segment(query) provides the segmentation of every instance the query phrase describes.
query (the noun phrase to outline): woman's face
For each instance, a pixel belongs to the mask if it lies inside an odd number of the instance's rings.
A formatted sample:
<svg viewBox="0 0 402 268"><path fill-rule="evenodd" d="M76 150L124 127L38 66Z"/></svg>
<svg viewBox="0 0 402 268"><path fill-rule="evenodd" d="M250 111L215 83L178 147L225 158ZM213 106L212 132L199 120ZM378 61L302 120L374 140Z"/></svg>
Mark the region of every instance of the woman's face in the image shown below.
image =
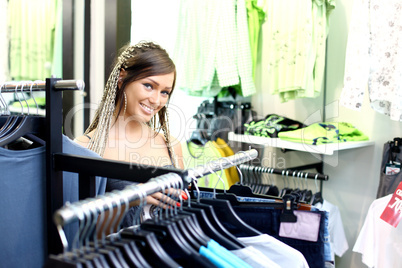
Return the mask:
<svg viewBox="0 0 402 268"><path fill-rule="evenodd" d="M127 85L125 89L127 100L127 107L125 116L134 116L136 120L144 122L149 122L154 115L163 107L164 107L168 100L171 92L174 80L174 72L168 74L152 76L135 81Z"/></svg>

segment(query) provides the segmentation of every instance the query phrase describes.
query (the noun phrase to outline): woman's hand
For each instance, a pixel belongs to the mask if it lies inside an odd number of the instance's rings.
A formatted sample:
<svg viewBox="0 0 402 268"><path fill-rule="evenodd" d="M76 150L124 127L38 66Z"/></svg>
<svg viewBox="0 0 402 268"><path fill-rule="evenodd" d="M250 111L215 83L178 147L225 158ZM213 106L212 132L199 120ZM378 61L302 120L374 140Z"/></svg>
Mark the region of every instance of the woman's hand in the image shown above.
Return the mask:
<svg viewBox="0 0 402 268"><path fill-rule="evenodd" d="M178 196L178 194L180 194L182 198L182 199L187 200L188 198L185 192L181 190L182 191L178 191L177 189L170 189L166 191L166 195L160 192L155 193L146 197L146 203L151 205L160 206L162 202L164 210L165 208L176 206L180 206L180 202L177 202ZM131 203L130 202L130 206L136 206L140 205L138 200L135 201ZM173 194L174 198L171 198Z"/></svg>

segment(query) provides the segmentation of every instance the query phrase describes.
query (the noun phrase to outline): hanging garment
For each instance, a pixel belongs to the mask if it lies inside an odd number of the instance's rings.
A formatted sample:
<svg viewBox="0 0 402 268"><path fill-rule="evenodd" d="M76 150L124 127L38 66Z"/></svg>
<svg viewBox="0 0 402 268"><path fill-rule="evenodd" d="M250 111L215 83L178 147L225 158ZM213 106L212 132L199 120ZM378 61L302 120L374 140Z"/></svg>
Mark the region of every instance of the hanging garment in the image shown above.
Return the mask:
<svg viewBox="0 0 402 268"><path fill-rule="evenodd" d="M402 33L399 29L402 27L402 23L400 19L400 11L402 4L400 0L383 1L379 0L360 0L354 1L352 17L350 24L346 54L345 65L344 85L340 99L340 104L345 107L355 110L360 110L363 104L363 100L366 88L368 86L369 95L371 107L376 111L389 116L391 120L402 121L402 91L400 82L402 73L402 61L400 53Z"/></svg>
<svg viewBox="0 0 402 268"><path fill-rule="evenodd" d="M231 251L231 252L253 267L270 268L280 268L281 266L270 259L262 252L258 250L252 246L248 246L242 249L234 250Z"/></svg>
<svg viewBox="0 0 402 268"><path fill-rule="evenodd" d="M328 223L329 233L331 247L331 261L335 261L335 255L341 257L348 250L349 246L347 241L339 208L326 200L324 200L323 203L318 203L314 206L321 210L329 212L329 219Z"/></svg>
<svg viewBox="0 0 402 268"><path fill-rule="evenodd" d="M318 96L322 90L323 86L324 72L325 66L326 40L329 28L328 23L328 19L335 6L335 0L318 1L296 0L298 1L290 0L283 1L267 0L267 19L266 23L268 26L266 35L269 37L264 45L267 52L266 56L269 60L266 72L268 80L268 89L271 94L279 95L280 101L284 102L298 98L313 98Z"/></svg>
<svg viewBox="0 0 402 268"><path fill-rule="evenodd" d="M359 130L349 123L343 122L323 122L321 123L316 123L312 124L307 127L291 131L281 132L277 135L280 139L289 141L294 142L316 145L332 143L354 141L363 141L368 140L368 137Z"/></svg>
<svg viewBox="0 0 402 268"><path fill-rule="evenodd" d="M193 168L200 165L204 165L211 161L224 157L212 141L208 141L205 145L198 145L192 142L182 144L183 152L183 161L185 169ZM202 178L198 179L198 186L211 188L224 189L223 184L224 183L226 190L232 185L229 179L230 175L228 169L216 173L212 173ZM223 182L220 180L220 176L222 178Z"/></svg>
<svg viewBox="0 0 402 268"><path fill-rule="evenodd" d="M43 79L43 77L51 77L51 73L54 53L55 35L56 26L58 18L57 6L61 5L54 0L10 0L8 8L8 25L10 28L10 77L15 80L34 80Z"/></svg>
<svg viewBox="0 0 402 268"><path fill-rule="evenodd" d="M231 156L235 154L231 147L222 139L221 138L217 138L215 144L217 149L223 151L222 155L225 157L227 157ZM239 175L238 171L236 167L230 167L229 169L228 167L229 176L228 181L229 179L229 184L232 185L238 182L239 182Z"/></svg>
<svg viewBox="0 0 402 268"><path fill-rule="evenodd" d="M402 251L402 224L400 224L395 228L380 218L381 215L386 207L392 196L392 194L374 200L370 206L368 211L362 228L354 246L353 251L358 252L362 254L362 262L369 267L374 267L378 268L383 267L401 267Z"/></svg>
<svg viewBox="0 0 402 268"><path fill-rule="evenodd" d="M2 231L2 238L0 241L0 256L3 267L42 267L46 256L46 237L47 232L46 228L46 191L45 152L46 148L43 146L37 148L25 150L10 150L0 147L0 168L2 172L0 183L0 194L3 198L0 198L0 228ZM78 175L68 172L63 172L63 202L74 202L78 201ZM86 156L99 157L97 154L79 145L72 141L67 137L63 135L63 152L66 153ZM78 225L70 224L65 227L65 234L71 246L75 234L78 229ZM102 178L97 178L97 194L103 194L105 191L106 179Z"/></svg>
<svg viewBox="0 0 402 268"><path fill-rule="evenodd" d="M0 0L0 54L3 55L0 59L0 81L9 81L9 57L7 56L9 53L9 37L7 25L7 20L8 0Z"/></svg>
<svg viewBox="0 0 402 268"><path fill-rule="evenodd" d="M250 45L252 54L253 68L253 77L255 77L255 73L256 65L258 57L259 45L260 41L259 41L262 24L266 21L266 0L246 0L246 4L248 20L248 28L250 41Z"/></svg>
<svg viewBox="0 0 402 268"><path fill-rule="evenodd" d="M285 237L281 237L279 233L280 231L280 218L282 211L278 209L273 209L268 207L238 206L234 206L233 208L238 216L246 223L263 233L271 236L279 240L303 254L304 257L308 264L308 266L299 262L298 266L283 266L286 267L308 267L315 268L313 267L322 268L325 264L325 251L324 246L325 240L324 236L325 228L325 212L317 211L313 212L321 215L320 219L318 241L309 241ZM275 263L281 263L269 255L268 255ZM247 244L241 236L239 239ZM306 213L314 213L309 211ZM230 226L226 226L230 230ZM255 247L257 245L251 244Z"/></svg>
<svg viewBox="0 0 402 268"><path fill-rule="evenodd" d="M179 16L179 26L175 49L173 56L179 75L176 82L178 88L193 96L213 97L217 95L222 88L240 84L243 96L250 96L256 92L253 77L251 52L248 33L247 14L245 0L216 1L212 0L201 1L181 0Z"/></svg>
<svg viewBox="0 0 402 268"><path fill-rule="evenodd" d="M401 145L400 140L397 144L394 139L394 141L390 141L385 143L383 149L383 155L381 165L380 176L380 180L379 185L377 191L377 198L383 197L387 195L392 194L396 189L400 182L402 182L402 174L401 169L402 157L402 153L400 145Z"/></svg>
<svg viewBox="0 0 402 268"><path fill-rule="evenodd" d="M286 267L305 268L309 267L303 255L298 251L275 238L264 233L263 235L251 237L241 237L238 239L248 245L253 247L267 256L281 267Z"/></svg>

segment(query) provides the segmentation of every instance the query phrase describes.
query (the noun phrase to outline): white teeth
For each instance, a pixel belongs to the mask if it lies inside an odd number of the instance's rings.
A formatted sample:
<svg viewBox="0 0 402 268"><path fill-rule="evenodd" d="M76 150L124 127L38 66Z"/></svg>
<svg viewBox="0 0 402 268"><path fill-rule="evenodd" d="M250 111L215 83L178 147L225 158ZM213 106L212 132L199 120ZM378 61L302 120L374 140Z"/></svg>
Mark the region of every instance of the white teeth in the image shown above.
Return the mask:
<svg viewBox="0 0 402 268"><path fill-rule="evenodd" d="M152 112L155 110L143 104L140 105L148 111L152 113Z"/></svg>

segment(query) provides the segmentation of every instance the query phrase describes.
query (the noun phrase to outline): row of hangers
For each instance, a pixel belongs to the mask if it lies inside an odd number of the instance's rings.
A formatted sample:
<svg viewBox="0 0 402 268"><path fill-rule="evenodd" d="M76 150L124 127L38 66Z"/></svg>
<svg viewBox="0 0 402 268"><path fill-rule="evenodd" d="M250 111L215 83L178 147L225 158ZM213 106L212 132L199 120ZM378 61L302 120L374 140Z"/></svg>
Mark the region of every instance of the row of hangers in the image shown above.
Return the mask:
<svg viewBox="0 0 402 268"><path fill-rule="evenodd" d="M239 167L243 175L240 183L250 188L253 193L281 197L281 198L287 194L295 195L295 201L306 203L313 205L323 202L323 196L319 189L317 181L319 176L320 177L328 180L327 176L321 174L291 169L282 169L280 170L269 167L265 167L245 164L241 164ZM279 172L284 182L284 186L281 190L273 182L269 175L278 174ZM308 188L307 178L310 178L314 176L315 188L315 194ZM268 182L263 181L262 174L267 174ZM290 181L291 179L293 182L293 189L290 182Z"/></svg>
<svg viewBox="0 0 402 268"><path fill-rule="evenodd" d="M130 186L121 191L115 191L96 198L82 200L76 203L67 205L55 214L55 220L64 245L64 252L58 255L50 255L45 267L188 267L192 266L203 267L210 267L208 263L202 260L198 252L200 246L207 246L208 241L212 239L229 250L244 248L246 246L234 236L223 226L222 222L229 222L234 226L250 236L262 234L246 224L235 214L228 201L215 199L200 199L183 201L180 194L182 186L181 177L176 174L170 173L152 179L148 182L141 185ZM159 207L158 217L143 222L134 222L133 227L127 228L115 233L117 226L127 211L129 202L135 198L140 199L140 207L145 205L146 195L150 193L143 189L151 183L159 186L154 188L163 191L170 188L176 189L170 192L169 197L176 199L181 205L168 208ZM73 214L78 217L80 226L79 231L72 244L72 249L68 251L68 244L63 233L63 225L69 220L63 221L63 213L69 215ZM104 213L107 211L111 211L113 207L117 207L115 215ZM114 234L106 237L107 229ZM101 238L96 238L99 233Z"/></svg>
<svg viewBox="0 0 402 268"><path fill-rule="evenodd" d="M4 146L13 142L22 137L27 139L40 145L44 145L45 118L42 116L38 116L39 107L33 95L33 91L38 91L38 85L43 85L43 81L23 81L21 82L13 82L5 83L0 85L0 146ZM21 112L16 114L10 112L8 105L3 96L2 93L14 93L21 107ZM26 93L30 93L30 95L36 105L36 113L30 110ZM24 101L26 103L26 107L22 106Z"/></svg>

